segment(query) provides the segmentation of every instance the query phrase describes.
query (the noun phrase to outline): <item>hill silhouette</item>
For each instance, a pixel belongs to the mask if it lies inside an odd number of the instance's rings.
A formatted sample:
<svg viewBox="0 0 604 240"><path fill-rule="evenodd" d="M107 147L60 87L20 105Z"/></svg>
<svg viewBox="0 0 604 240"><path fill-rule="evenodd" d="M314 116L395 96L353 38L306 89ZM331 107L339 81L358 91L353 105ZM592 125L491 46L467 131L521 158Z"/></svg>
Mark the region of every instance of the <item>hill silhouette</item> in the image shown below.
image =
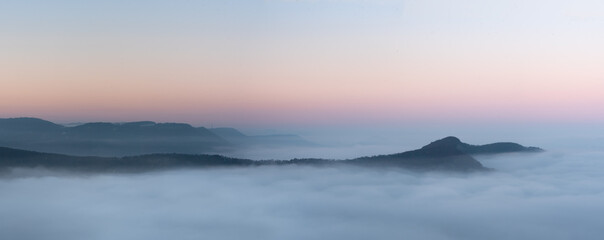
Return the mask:
<svg viewBox="0 0 604 240"><path fill-rule="evenodd" d="M28 118L24 117L22 118L12 118L0 119L0 132L9 131L39 132L48 132L59 131L64 128L63 126L44 120L36 118Z"/></svg>
<svg viewBox="0 0 604 240"><path fill-rule="evenodd" d="M11 118L7 119L0 119L0 146L4 146L39 151L75 155L118 156L170 152L174 152L194 154L208 152L214 152L230 148L232 144L203 127L195 128L188 124L178 123L157 123L149 121L118 123L94 122L71 127L62 126L45 120L33 118Z"/></svg>
<svg viewBox="0 0 604 240"><path fill-rule="evenodd" d="M395 165L407 168L422 169L437 169L450 170L465 171L481 169L485 169L482 164L467 153L462 151L457 147L462 143L457 137L447 137L433 142L419 149L400 153L359 158L352 160L364 165L370 164Z"/></svg>
<svg viewBox="0 0 604 240"><path fill-rule="evenodd" d="M450 136L433 142L421 148L428 151L434 149L446 147L451 148L450 151L453 151L453 148L463 153L469 154L471 155L488 154L513 153L511 152L542 152L543 149L536 147L526 147L521 145L517 143L507 142L499 142L482 145L473 145L463 142L456 137Z"/></svg>
<svg viewBox="0 0 604 240"><path fill-rule="evenodd" d="M196 127L183 123L158 123L150 121L129 122L123 123L93 122L67 127L44 120L35 118L9 118L0 120L0 146L54 153L83 156L89 155L111 157L171 152L188 154L223 153L247 147L265 147L298 146L307 147L318 146L296 135L274 135L248 136L233 128L220 128L208 129L204 127Z"/></svg>
<svg viewBox="0 0 604 240"><path fill-rule="evenodd" d="M329 166L348 165L366 167L391 168L399 168L424 171L440 170L451 171L482 171L488 169L470 155L460 150L459 146L465 144L454 137L448 137L433 142L419 149L400 153L359 158L346 160L310 159L295 159L283 161L267 160L256 161L247 159L230 158L218 155L164 154L153 154L125 157L82 157L22 150L4 147L0 147L0 169L6 171L11 168L43 168L59 170L89 172L138 172L185 168L216 167L237 167L272 165L296 165Z"/></svg>

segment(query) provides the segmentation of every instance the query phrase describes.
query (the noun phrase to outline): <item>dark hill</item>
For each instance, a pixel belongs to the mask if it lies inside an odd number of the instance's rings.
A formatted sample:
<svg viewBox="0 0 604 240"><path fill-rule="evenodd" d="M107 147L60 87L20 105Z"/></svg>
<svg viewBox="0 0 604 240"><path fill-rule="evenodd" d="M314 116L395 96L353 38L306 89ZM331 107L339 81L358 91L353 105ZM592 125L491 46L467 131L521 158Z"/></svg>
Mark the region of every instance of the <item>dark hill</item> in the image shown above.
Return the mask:
<svg viewBox="0 0 604 240"><path fill-rule="evenodd" d="M363 165L391 165L415 169L425 169L430 170L434 169L443 170L469 171L474 170L485 170L482 164L469 155L458 148L461 141L454 137L448 137L432 142L420 149L394 154L360 158L351 160Z"/></svg>
<svg viewBox="0 0 604 240"><path fill-rule="evenodd" d="M255 164L253 160L237 159L216 155L197 155L175 154L153 154L119 158L115 157L84 157L28 151L8 148L0 147L0 173L5 172L12 168L43 168L53 170L71 171L87 173L120 172L139 172L187 168L205 167L248 166Z"/></svg>
<svg viewBox="0 0 604 240"><path fill-rule="evenodd" d="M39 167L72 171L97 172L135 172L181 168L218 167L274 165L310 165L319 166L328 165L332 166L343 165L351 165L363 167L394 168L400 168L425 171L439 170L452 171L474 171L489 170L472 157L458 148L462 142L452 136L433 142L419 149L395 154L365 157L349 160L301 159L294 159L286 161L274 161L270 160L258 161L232 158L216 155L161 154L153 154L119 158L115 157L110 158L96 157L80 157L20 150L0 147L0 169L5 170L18 167L24 168Z"/></svg>

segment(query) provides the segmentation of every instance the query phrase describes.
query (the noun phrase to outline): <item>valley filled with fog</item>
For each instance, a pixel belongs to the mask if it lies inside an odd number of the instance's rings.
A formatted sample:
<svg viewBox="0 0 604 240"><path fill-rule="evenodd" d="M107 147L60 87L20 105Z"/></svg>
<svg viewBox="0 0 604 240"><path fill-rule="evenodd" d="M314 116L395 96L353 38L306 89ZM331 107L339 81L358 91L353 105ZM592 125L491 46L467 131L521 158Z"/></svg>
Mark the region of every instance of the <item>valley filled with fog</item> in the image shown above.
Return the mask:
<svg viewBox="0 0 604 240"><path fill-rule="evenodd" d="M496 170L491 172L460 173L430 172L419 173L398 169L369 169L358 167L270 166L242 168L215 168L196 170L162 171L140 174L113 174L79 175L50 172L43 169L15 169L0 179L0 215L0 239L167 239L175 236L179 239L480 239L599 239L604 233L604 225L598 212L604 212L604 152L597 141L598 136L585 133L566 137L574 141L565 146L555 136L527 138L523 143L545 147L547 151L542 153L475 156L485 166ZM358 152L385 150L367 148ZM261 158L271 158L269 151ZM333 157L347 157L342 154Z"/></svg>
<svg viewBox="0 0 604 240"><path fill-rule="evenodd" d="M0 1L0 206L0 240L480 240L604 240L604 16L604 0L479 1L425 0L131 0L77 1Z"/></svg>

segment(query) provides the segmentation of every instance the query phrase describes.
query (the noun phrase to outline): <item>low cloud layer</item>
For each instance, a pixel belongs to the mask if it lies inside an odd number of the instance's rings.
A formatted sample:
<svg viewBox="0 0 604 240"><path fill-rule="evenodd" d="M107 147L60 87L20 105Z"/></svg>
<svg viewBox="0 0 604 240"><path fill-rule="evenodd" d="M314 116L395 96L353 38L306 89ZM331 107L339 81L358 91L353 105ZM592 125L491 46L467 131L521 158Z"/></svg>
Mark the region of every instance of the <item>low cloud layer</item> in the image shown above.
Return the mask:
<svg viewBox="0 0 604 240"><path fill-rule="evenodd" d="M493 158L480 158L484 165L499 169L491 173L459 174L431 173L421 174L398 170L384 170L353 168L321 168L302 166L244 168L174 171L129 175L62 176L54 173L26 170L14 171L11 178L0 179L0 239L274 239L587 239L599 239L604 233L604 224L599 213L604 212L604 161L604 152L551 152L528 155L506 155Z"/></svg>

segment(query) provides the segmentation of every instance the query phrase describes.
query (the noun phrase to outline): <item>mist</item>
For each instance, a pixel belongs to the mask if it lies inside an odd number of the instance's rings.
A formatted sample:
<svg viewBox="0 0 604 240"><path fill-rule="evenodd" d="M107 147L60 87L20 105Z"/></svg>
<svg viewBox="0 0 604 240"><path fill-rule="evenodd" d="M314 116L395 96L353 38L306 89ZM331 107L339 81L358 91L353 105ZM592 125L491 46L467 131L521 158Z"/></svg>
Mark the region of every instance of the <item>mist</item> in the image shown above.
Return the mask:
<svg viewBox="0 0 604 240"><path fill-rule="evenodd" d="M559 140L563 135L536 135L518 143L545 147L547 152L535 154L511 154L475 157L484 165L496 171L475 173L412 172L398 169L368 169L356 167L268 166L244 168L219 168L195 170L164 171L141 174L72 175L36 169L15 169L0 180L0 215L0 239L7 239L261 239L582 239L600 239L604 232L604 223L598 213L604 212L604 151L591 141L598 138L597 134L582 134L568 135L569 143L566 148ZM413 146L415 140L408 140L409 149L422 146ZM476 135L462 140L482 138ZM389 145L374 144L389 149ZM487 143L467 140L468 143Z"/></svg>

